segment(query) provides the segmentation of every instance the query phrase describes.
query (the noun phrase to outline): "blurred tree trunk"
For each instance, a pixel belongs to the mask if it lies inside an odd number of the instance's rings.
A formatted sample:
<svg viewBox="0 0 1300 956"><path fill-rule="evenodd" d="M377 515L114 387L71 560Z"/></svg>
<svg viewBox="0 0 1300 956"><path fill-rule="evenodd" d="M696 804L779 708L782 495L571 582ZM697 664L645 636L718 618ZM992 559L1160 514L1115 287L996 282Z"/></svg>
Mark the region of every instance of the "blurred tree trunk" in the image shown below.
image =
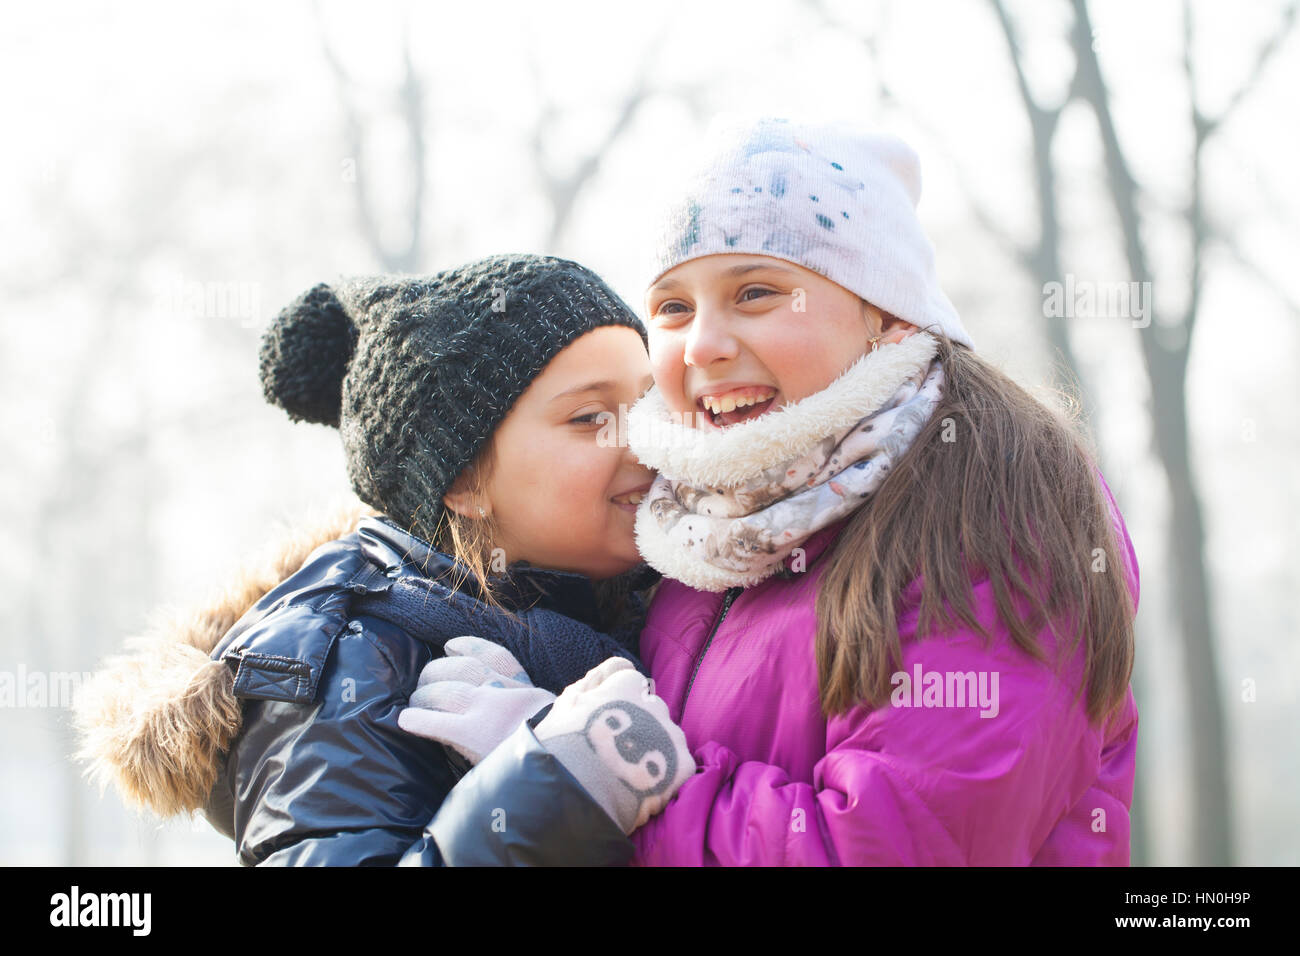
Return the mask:
<svg viewBox="0 0 1300 956"><path fill-rule="evenodd" d="M1205 245L1211 234L1205 212L1202 161L1204 144L1259 77L1295 18L1295 3L1287 10L1284 29L1262 48L1253 76L1219 117L1211 119L1201 111L1192 67L1190 6L1184 2L1184 60L1194 141L1189 198L1185 212L1191 252L1189 287L1182 315L1170 316L1152 302L1151 325L1140 332L1140 345L1149 380L1156 454L1167 477L1171 502L1167 548L1171 569L1171 592L1178 607L1183 641L1192 761L1192 862L1197 865L1233 865L1235 856L1227 768L1228 761L1222 697L1219 686L1209 581L1204 552L1204 517L1193 469L1187 413L1186 382L1188 358L1201 302ZM1095 113L1102 142L1112 201L1119 219L1132 281L1150 283L1153 277L1144 243L1138 184L1134 180L1111 112L1109 95L1093 45L1093 30L1086 0L1072 0L1076 18L1071 39L1078 59L1080 92Z"/></svg>
<svg viewBox="0 0 1300 956"><path fill-rule="evenodd" d="M1029 248L1012 247L1017 259L1034 279L1038 296L1037 304L1046 324L1048 344L1054 356L1053 372L1058 384L1073 392L1080 403L1084 420L1096 434L1095 420L1098 408L1093 389L1073 350L1065 311L1041 308L1049 283L1064 283L1066 274L1060 257L1062 226L1060 221L1056 172L1051 155L1062 111L1079 96L1080 70L1077 62L1066 93L1057 105L1043 107L1033 94L1025 72L1021 48L1015 28L1002 0L990 0L1006 41L1031 136L1035 190L1038 213L1038 235ZM1134 865L1146 865L1150 859L1145 791L1135 785L1130 816L1131 858ZM1136 661L1131 685L1136 699L1142 700L1142 667ZM1107 471L1101 440L1098 434L1096 438L1098 465L1104 475Z"/></svg>
<svg viewBox="0 0 1300 956"><path fill-rule="evenodd" d="M53 479L42 486L44 493L34 501L37 533L32 567L57 570L73 560L81 572L64 582L75 590L71 601L55 601L44 587L29 591L36 627L30 657L49 679L54 672L69 670L71 663L84 659L86 647L102 650L104 622L99 617L106 603L105 569L130 558L119 555L112 565L100 565L108 557L91 541L82 539L86 529L97 526L90 516L99 497L103 463L88 459L84 425L93 417L90 405L95 400L99 369L110 344L112 325L108 320L91 323L90 338L83 346L75 370L67 377L68 387L53 418L52 437L60 447ZM63 866L83 865L90 859L85 822L87 785L82 766L66 758L77 746L67 720L56 720L49 725L58 754L64 755L59 768L64 799Z"/></svg>
<svg viewBox="0 0 1300 956"><path fill-rule="evenodd" d="M1078 70L1061 102L1053 106L1042 106L1032 93L1024 68L1021 50L1013 24L1001 0L990 0L1005 38L1017 81L1017 90L1027 118L1032 142L1032 164L1038 213L1038 235L1030 248L1016 248L1017 258L1033 277L1036 285L1036 305L1046 324L1048 344L1054 357L1053 372L1059 384L1075 393L1082 408L1085 421L1092 423L1097 409L1093 391L1078 361L1072 345L1064 310L1043 309L1043 298L1048 283L1063 282L1065 277L1060 256L1062 232L1059 213L1056 173L1052 158L1052 151L1062 111L1077 96Z"/></svg>

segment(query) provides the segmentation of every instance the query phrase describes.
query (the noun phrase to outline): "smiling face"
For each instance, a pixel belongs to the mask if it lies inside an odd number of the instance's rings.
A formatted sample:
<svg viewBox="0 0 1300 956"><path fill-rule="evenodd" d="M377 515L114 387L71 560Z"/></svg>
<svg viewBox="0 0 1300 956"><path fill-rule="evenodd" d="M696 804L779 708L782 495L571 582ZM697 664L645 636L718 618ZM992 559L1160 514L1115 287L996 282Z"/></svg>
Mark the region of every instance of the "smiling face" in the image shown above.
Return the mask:
<svg viewBox="0 0 1300 956"><path fill-rule="evenodd" d="M682 263L663 275L647 292L651 362L657 383L669 408L676 413L700 412L688 419L700 427L722 428L759 416L823 390L868 350L870 337L885 332L879 344L897 341L916 329L905 322L884 319L884 314L845 288L803 267L765 255L709 255Z"/></svg>
<svg viewBox="0 0 1300 956"><path fill-rule="evenodd" d="M598 580L622 573L641 562L634 543L635 504L653 481L656 473L639 464L628 448L597 440L607 420L602 411L618 416L620 404L631 405L653 384L646 351L638 332L626 327L610 326L587 332L554 357L516 402L492 436L495 461L483 501L466 493L468 481L459 479L444 499L447 506L473 519L484 506L500 530L492 545L504 549L507 564L525 560L538 567L580 572Z"/></svg>

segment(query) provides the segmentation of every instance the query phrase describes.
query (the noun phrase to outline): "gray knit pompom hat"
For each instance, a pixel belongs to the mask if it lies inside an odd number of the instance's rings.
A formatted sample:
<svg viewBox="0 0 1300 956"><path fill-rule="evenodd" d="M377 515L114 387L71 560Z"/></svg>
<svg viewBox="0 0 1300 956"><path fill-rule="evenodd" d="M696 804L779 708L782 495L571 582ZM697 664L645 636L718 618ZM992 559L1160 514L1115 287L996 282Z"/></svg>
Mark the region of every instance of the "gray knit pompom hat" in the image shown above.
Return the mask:
<svg viewBox="0 0 1300 956"><path fill-rule="evenodd" d="M340 429L352 488L363 501L431 542L443 511L442 497L483 447L519 397L554 356L583 334L603 326L626 326L637 331L646 345L646 332L632 310L595 274L575 262L551 257L517 254L490 257L427 277L383 276L352 279L333 285L318 284L284 309L265 331L260 350L260 374L266 400L285 409L291 419L331 425Z"/></svg>

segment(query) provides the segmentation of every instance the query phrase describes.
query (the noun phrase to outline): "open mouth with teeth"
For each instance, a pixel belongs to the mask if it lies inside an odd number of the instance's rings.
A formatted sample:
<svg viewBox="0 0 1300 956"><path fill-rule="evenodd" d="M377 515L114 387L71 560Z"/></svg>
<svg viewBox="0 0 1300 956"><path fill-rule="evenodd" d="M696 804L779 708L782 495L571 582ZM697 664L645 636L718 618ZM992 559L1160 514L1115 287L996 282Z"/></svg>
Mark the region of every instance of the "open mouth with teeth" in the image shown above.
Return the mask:
<svg viewBox="0 0 1300 956"><path fill-rule="evenodd" d="M747 387L713 395L706 395L697 400L697 407L715 427L726 427L759 417L771 408L777 394L777 390L769 387Z"/></svg>

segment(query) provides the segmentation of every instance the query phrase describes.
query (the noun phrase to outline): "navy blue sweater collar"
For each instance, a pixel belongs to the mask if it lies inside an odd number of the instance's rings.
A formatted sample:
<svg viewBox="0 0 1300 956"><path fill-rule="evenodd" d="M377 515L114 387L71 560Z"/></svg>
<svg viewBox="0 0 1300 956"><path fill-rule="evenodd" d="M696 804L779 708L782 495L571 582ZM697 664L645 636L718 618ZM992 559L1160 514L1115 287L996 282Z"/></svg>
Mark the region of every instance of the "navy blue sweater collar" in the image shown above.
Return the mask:
<svg viewBox="0 0 1300 956"><path fill-rule="evenodd" d="M538 604L596 627L597 605L592 579L579 573L535 567L524 560L507 566L506 573L491 578L494 593L500 602L511 611L524 610ZM371 561L395 576L400 568L408 567L425 577L443 583L464 580L461 589L479 596L473 577L449 555L437 550L429 542L401 528L388 517L363 517L357 528L363 552ZM645 575L639 568L632 581L634 586L649 586L650 581L640 584Z"/></svg>

